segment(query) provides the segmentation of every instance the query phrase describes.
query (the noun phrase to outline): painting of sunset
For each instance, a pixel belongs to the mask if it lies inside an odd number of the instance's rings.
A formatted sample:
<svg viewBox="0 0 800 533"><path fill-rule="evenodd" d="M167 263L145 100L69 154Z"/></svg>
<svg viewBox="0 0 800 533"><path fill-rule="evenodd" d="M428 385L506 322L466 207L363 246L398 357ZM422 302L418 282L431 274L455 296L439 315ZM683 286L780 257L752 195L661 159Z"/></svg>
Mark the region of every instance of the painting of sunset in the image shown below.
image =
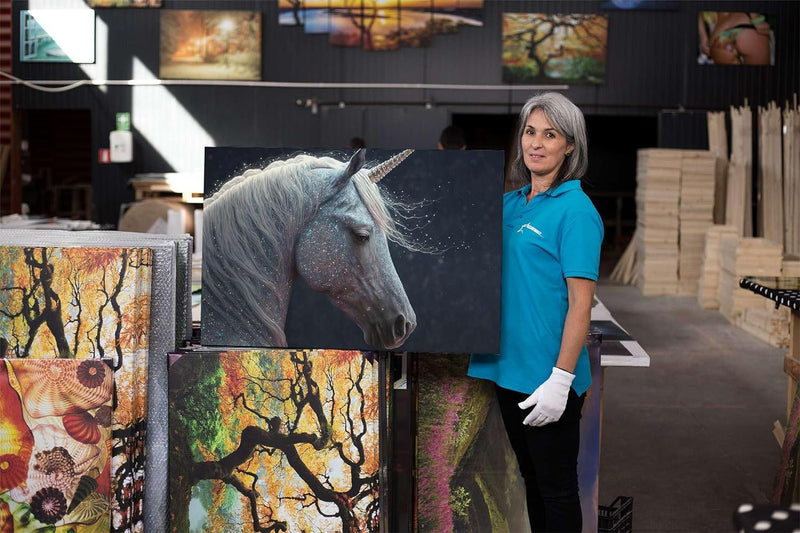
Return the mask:
<svg viewBox="0 0 800 533"><path fill-rule="evenodd" d="M503 81L507 83L550 83L603 84L605 79L608 24L608 16L591 14L537 14L503 13L503 34L502 63Z"/></svg>
<svg viewBox="0 0 800 533"><path fill-rule="evenodd" d="M483 26L483 0L279 0L279 24L284 25L302 25L309 34L328 33L330 45L340 47L358 47L370 51L394 50L403 47L425 47L430 45L435 34L450 34L458 32L461 26Z"/></svg>
<svg viewBox="0 0 800 533"><path fill-rule="evenodd" d="M161 12L160 45L160 64L159 77L166 79L214 79L237 80L261 80L261 13L245 11L199 11L165 10Z"/></svg>

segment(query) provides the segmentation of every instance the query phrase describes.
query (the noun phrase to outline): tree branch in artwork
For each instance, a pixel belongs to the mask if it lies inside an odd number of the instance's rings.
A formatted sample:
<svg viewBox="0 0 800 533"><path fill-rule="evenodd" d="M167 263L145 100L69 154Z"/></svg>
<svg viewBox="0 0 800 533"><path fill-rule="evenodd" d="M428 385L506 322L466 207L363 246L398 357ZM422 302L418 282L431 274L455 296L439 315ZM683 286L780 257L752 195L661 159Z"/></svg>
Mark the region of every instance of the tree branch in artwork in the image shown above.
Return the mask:
<svg viewBox="0 0 800 533"><path fill-rule="evenodd" d="M278 452L290 469L300 478L308 489L297 494L280 494L281 501L297 501L304 509L316 508L318 516L339 518L343 533L377 529L378 472L363 472L366 458L364 439L368 431L367 414L364 407L366 396L361 384L365 374L366 359L351 363L347 379L348 387L334 387L332 374L326 373L326 398L321 397L321 389L313 377L313 363L307 352L291 351L290 362L294 371L291 376L273 377L257 365L241 368L240 377L230 388L233 409L247 414L252 423L241 430L235 450L216 460L193 462L188 451L188 439L181 434L182 452L172 451L183 471L178 475L180 514L188 513L188 497L193 486L203 480L218 480L233 487L247 500L255 531L283 531L288 525L274 517L272 508L258 505L265 495L259 495L259 462L253 459L254 454ZM308 449L309 445L316 450L335 450L346 468L349 487L337 489L328 474L326 464L316 464ZM367 519L355 507L368 496L375 500L375 505L367 505ZM284 406L282 416L254 407L279 404ZM343 397L336 410L325 408L336 405L336 392ZM334 432L334 414L340 419ZM317 429L309 432L310 420ZM232 421L238 415L230 413ZM245 484L244 477L251 479Z"/></svg>

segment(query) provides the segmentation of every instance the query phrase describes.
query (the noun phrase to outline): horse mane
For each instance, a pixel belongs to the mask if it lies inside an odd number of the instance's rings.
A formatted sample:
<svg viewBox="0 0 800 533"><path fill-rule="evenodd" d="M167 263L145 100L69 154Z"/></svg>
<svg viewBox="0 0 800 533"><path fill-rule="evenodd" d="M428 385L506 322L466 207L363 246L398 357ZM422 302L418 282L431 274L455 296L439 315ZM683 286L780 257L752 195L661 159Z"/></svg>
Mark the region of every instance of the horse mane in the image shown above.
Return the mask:
<svg viewBox="0 0 800 533"><path fill-rule="evenodd" d="M320 168L339 169L348 164L332 158L301 154L286 160L275 161L262 169L250 169L226 182L218 191L204 201L205 219L203 240L215 247L215 252L204 257L204 294L218 319L238 328L244 327L260 336L265 327L264 339L270 339L278 345L287 345L280 317L269 309L270 302L279 302L278 309L287 307L290 294L284 294L276 282L280 273L288 270L293 250L285 244L292 241L308 219L325 199L320 197L320 188L316 186L312 171ZM419 249L402 231L406 228L393 216L401 204L382 195L378 185L370 181L367 169L362 169L351 178L362 200L378 226L383 230L388 239L410 249Z"/></svg>

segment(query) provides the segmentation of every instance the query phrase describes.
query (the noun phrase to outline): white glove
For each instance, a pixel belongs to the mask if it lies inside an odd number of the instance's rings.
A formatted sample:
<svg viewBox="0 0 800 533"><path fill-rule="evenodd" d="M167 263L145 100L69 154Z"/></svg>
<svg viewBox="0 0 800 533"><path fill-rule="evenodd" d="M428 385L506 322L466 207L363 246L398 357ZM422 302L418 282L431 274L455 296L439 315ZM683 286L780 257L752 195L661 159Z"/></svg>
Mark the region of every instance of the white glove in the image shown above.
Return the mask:
<svg viewBox="0 0 800 533"><path fill-rule="evenodd" d="M535 405L522 423L530 426L542 426L559 420L565 409L571 384L574 379L575 375L554 366L550 377L543 383L525 400L517 405L522 409L526 409Z"/></svg>

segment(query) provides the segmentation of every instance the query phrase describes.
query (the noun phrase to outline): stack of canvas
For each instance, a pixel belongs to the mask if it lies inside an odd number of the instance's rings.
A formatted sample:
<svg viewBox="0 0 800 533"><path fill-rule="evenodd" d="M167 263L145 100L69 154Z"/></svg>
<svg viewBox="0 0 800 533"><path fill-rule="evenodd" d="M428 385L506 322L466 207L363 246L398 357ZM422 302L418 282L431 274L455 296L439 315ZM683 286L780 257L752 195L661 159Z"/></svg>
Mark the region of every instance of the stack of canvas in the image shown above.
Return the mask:
<svg viewBox="0 0 800 533"><path fill-rule="evenodd" d="M681 160L680 151L667 149L651 149L638 149L637 156L637 189L636 193L637 213L637 239L638 285L644 295L667 294L677 293L678 277L678 221L680 188Z"/></svg>
<svg viewBox="0 0 800 533"><path fill-rule="evenodd" d="M165 486L167 479L167 354L191 335L189 282L190 272L191 237L187 235L158 235L101 231L83 232L19 229L2 231L0 239L5 251L0 256L5 271L21 277L26 271L31 282L26 285L15 283L7 276L0 290L7 298L2 304L7 320L0 320L0 333L9 343L11 356L18 356L27 350L30 357L58 358L73 357L102 358L111 356L114 373L115 402L112 414L111 501L112 530L166 530L167 512ZM44 303L25 300L28 310L8 299L18 298L20 286L30 287L31 298L40 292ZM47 319L36 319L36 312ZM28 348L28 338L35 342Z"/></svg>
<svg viewBox="0 0 800 533"><path fill-rule="evenodd" d="M724 236L721 243L721 267L719 277L719 291L720 311L728 320L735 322L745 307L763 308L763 297L739 287L738 283L741 278L747 276L780 276L782 266L782 246L762 238L744 238L738 239Z"/></svg>
<svg viewBox="0 0 800 533"><path fill-rule="evenodd" d="M678 295L697 295L698 289L706 230L713 224L714 210L716 157L711 152L703 150L681 150L680 200L679 219L679 276Z"/></svg>
<svg viewBox="0 0 800 533"><path fill-rule="evenodd" d="M701 262L700 278L698 285L698 302L703 309L719 309L719 299L718 295L720 266L721 242L724 237L738 237L737 227L725 225L712 225L706 230L704 247Z"/></svg>

